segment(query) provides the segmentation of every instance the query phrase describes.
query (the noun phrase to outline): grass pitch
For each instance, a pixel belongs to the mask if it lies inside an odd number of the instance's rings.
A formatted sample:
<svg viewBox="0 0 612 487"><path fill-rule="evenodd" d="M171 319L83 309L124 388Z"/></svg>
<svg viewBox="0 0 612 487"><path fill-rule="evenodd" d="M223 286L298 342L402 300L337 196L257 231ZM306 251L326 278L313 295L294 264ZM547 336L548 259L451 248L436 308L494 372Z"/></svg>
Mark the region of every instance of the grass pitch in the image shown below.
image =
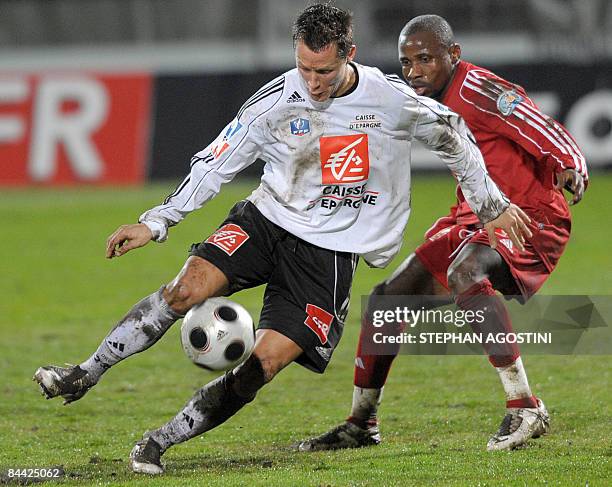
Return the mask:
<svg viewBox="0 0 612 487"><path fill-rule="evenodd" d="M381 412L383 445L354 451L296 453L287 448L293 441L321 433L343 420L350 409L354 352L359 329L360 299L419 243L426 228L449 208L453 197L452 179L447 176L414 178L414 207L401 256L386 270L372 270L361 264L354 284L352 305L343 339L325 375L319 376L293 364L261 392L258 398L221 427L165 453L166 475L155 479L130 473L127 454L143 432L171 418L199 387L216 376L191 366L179 347L179 326L175 325L155 347L114 367L85 398L64 408L59 400L45 401L30 378L39 364L79 363L92 353L105 334L132 304L174 277L186 258L189 244L204 239L223 219L232 203L250 192L256 184L236 183L225 187L219 197L171 231L170 239L164 245L153 244L110 262L103 258L106 238L118 225L135 221L140 212L160 201L172 188L166 185L135 189L90 189L3 191L0 198L4 216L0 289L0 439L0 474L10 468L63 466L67 477L53 482L74 485L406 485L610 485L611 429L610 356L528 356L524 358L533 390L544 398L552 416L553 434L532 442L523 451L487 453L484 445L504 414L503 391L486 357L398 357L390 375ZM609 203L612 176L595 173L584 201L574 209L573 237L560 265L541 292L551 294L612 294ZM261 289L234 296L257 318L261 299Z"/></svg>

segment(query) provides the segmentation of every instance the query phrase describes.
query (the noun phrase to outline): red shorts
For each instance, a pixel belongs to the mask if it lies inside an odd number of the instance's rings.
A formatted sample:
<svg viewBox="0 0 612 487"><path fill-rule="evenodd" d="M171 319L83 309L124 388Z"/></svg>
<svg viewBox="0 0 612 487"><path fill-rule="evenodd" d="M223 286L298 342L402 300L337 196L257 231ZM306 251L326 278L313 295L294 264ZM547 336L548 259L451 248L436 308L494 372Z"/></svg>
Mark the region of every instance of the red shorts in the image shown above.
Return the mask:
<svg viewBox="0 0 612 487"><path fill-rule="evenodd" d="M507 264L520 292L526 301L541 287L556 265L569 238L570 230L570 220L564 220L560 226L534 221L530 228L534 236L525 244L525 251L519 251L503 231L497 229L498 244L496 249ZM487 231L476 225L458 225L452 215L438 220L425 236L426 241L414 251L422 263L439 282L448 288L447 275L448 268L463 247L469 243L489 245Z"/></svg>

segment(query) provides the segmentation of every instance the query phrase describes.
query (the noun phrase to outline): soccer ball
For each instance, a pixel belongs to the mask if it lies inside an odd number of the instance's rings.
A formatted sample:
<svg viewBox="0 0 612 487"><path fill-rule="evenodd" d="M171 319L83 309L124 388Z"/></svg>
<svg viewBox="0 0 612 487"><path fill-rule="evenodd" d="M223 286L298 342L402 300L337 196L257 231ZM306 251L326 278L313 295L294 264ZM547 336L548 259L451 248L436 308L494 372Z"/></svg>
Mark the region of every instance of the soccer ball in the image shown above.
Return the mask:
<svg viewBox="0 0 612 487"><path fill-rule="evenodd" d="M244 307L226 298L217 297L208 299L201 304L192 308L186 315L181 326L181 340L184 351L190 360L196 365L211 370L229 370L248 358L254 348L255 334L252 317Z"/></svg>

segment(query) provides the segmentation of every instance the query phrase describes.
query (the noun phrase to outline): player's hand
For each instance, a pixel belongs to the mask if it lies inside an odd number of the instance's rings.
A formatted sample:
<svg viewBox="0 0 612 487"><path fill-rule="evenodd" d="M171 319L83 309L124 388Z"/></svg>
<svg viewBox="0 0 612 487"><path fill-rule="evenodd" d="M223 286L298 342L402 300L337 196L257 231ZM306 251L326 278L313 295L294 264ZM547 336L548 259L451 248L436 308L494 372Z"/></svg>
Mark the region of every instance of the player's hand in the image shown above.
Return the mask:
<svg viewBox="0 0 612 487"><path fill-rule="evenodd" d="M106 257L110 258L122 256L130 250L144 246L153 239L153 235L150 229L144 224L121 225L107 240L106 249Z"/></svg>
<svg viewBox="0 0 612 487"><path fill-rule="evenodd" d="M556 174L556 181L555 188L562 191L564 188L573 193L573 198L568 203L572 205L579 203L583 198L585 186L583 176L573 169L568 169Z"/></svg>
<svg viewBox="0 0 612 487"><path fill-rule="evenodd" d="M524 243L526 239L531 238L532 233L527 225L532 221L527 214L519 207L511 203L507 209L495 219L485 224L484 227L487 231L491 248L495 249L497 245L497 237L494 230L498 228L505 232L516 246L522 251L524 251Z"/></svg>

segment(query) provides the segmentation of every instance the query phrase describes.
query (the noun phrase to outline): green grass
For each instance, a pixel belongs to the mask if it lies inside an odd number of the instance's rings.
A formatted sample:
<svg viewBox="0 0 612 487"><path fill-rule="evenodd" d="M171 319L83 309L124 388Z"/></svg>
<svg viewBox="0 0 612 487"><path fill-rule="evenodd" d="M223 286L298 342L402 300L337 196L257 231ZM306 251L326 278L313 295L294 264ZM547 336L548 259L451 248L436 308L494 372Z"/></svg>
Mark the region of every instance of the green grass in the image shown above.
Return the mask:
<svg viewBox="0 0 612 487"><path fill-rule="evenodd" d="M293 441L323 432L343 419L349 410L352 391L352 361L359 329L360 297L391 271L360 267L354 286L350 317L343 339L326 374L319 376L293 364L259 394L258 398L220 428L170 450L164 457L168 473L158 480L134 475L127 468L127 454L142 432L171 418L196 389L216 376L193 367L182 355L177 325L154 348L113 368L86 398L65 408L57 400L44 401L30 378L37 365L81 361L89 355L109 329L134 302L174 277L184 260L190 243L202 240L222 219L233 202L250 191L243 183L226 187L217 199L172 230L167 244L153 244L111 262L103 258L106 237L120 224L135 221L140 212L153 205L172 189L170 185L127 190L91 189L4 191L0 195L3 218L0 299L0 473L8 468L63 465L67 473L66 484L159 485L518 485L610 485L611 467L610 356L527 356L525 360L533 389L545 398L553 419L553 433L520 451L488 454L483 447L503 415L503 394L496 375L484 357L398 357L391 374L380 413L384 442L380 447L346 452L299 454L287 449ZM612 294L609 211L612 176L597 173L583 203L574 208L573 238L557 270L541 292L551 294ZM402 257L419 243L426 228L449 207L453 195L450 177L415 177L414 208ZM257 318L262 290L251 290L235 296Z"/></svg>

